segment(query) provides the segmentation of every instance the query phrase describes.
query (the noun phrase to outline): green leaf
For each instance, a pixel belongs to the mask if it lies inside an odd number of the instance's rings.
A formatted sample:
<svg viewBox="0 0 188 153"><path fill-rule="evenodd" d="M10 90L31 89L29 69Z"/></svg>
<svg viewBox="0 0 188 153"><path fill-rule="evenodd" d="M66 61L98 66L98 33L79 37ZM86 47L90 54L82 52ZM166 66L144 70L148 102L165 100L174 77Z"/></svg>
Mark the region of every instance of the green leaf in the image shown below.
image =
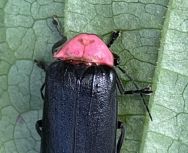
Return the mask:
<svg viewBox="0 0 188 153"><path fill-rule="evenodd" d="M146 124L146 126L142 143L141 152L148 153L154 152L167 153L188 153L188 32L188 11L187 13L188 5L188 1L184 0L176 1L178 0L174 0L169 2L169 8L166 17L165 22L162 33L161 45L159 53L158 64L155 74L154 84L154 88L155 92L151 98L152 107L151 110L153 115L154 121Z"/></svg>
<svg viewBox="0 0 188 153"><path fill-rule="evenodd" d="M98 34L107 42L112 31L117 30L121 30L121 35L110 49L121 57L121 67L127 70L140 88L153 84L154 93L150 100L151 111L154 120L152 123L147 116L145 120L145 114L148 115L139 96L118 96L119 104L119 118L124 121L126 128L126 136L122 151L122 153L129 153L146 152L150 153L157 152L163 153L170 152L187 153L187 147L188 132L187 123L187 75L187 28L187 0L170 1L168 13L166 14L168 0L72 0L30 0L0 0L0 153L40 153L40 138L36 132L35 127L35 122L41 118L43 103L40 96L40 88L44 79L44 74L33 62L34 59L40 59L48 62L52 61L51 52L51 46L61 38L52 23L52 16L56 14L64 25L64 33L70 38L76 34L85 32ZM125 90L136 89L125 75L117 70L125 86ZM154 71L156 66L155 77L153 82ZM160 47L159 58L158 51ZM160 35L163 28L162 36ZM158 57L158 65L156 63ZM146 97L147 101L150 97ZM165 22L163 27L164 18Z"/></svg>
<svg viewBox="0 0 188 153"><path fill-rule="evenodd" d="M51 61L51 46L61 38L52 23L52 16L56 15L63 20L64 16L63 14L64 6L64 2L56 0L0 0L0 153L40 153L40 138L35 129L35 122L39 119L41 119L42 109L43 103L40 94L40 88L44 80L44 74L33 62L34 59L41 59L47 61Z"/></svg>

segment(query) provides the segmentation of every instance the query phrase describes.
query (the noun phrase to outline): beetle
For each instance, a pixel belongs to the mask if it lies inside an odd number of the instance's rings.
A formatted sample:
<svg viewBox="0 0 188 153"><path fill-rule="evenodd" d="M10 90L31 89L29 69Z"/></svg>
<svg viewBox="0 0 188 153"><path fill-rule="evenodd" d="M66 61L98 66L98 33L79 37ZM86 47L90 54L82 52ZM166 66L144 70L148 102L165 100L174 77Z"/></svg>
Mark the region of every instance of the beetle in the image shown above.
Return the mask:
<svg viewBox="0 0 188 153"><path fill-rule="evenodd" d="M112 33L112 37L107 45L95 34L89 34L85 33L77 35L68 41L63 37L61 41L57 42L52 48L53 55L57 60L48 66L46 66L43 62L35 60L38 66L43 69L46 73L45 83L41 86L41 95L44 100L43 116L42 119L36 122L36 127L37 131L41 137L41 153L120 153L125 133L125 128L122 122L117 120L117 101L116 97L117 93L117 86L121 94L127 94L138 93L142 96L151 93L150 89L146 88L139 90L136 85L137 90L124 91L123 86L114 68L116 65L122 72L127 73L118 66L119 57L110 51L110 47L119 35L119 31ZM53 21L59 31L59 23L55 17ZM120 129L121 133L116 144L117 133L117 129ZM45 87L45 94L42 93ZM146 107L149 113L149 110L147 106Z"/></svg>

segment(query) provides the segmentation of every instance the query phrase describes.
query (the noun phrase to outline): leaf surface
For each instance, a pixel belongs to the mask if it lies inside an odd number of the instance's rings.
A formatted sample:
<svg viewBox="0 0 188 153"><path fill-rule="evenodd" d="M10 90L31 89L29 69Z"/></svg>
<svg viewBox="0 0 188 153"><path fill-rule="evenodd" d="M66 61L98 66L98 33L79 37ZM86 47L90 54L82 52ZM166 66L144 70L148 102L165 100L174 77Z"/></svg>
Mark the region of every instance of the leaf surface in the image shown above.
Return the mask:
<svg viewBox="0 0 188 153"><path fill-rule="evenodd" d="M146 152L150 153L157 152L164 153L169 152L186 153L187 149L188 131L187 126L187 72L187 26L187 4L186 0L171 0L169 6L168 13L166 14L168 0L81 0L39 0L0 0L0 153L38 153L40 149L40 139L35 129L35 122L41 118L43 103L40 96L40 88L44 79L44 74L33 62L34 59L40 59L48 62L52 61L51 54L51 46L61 38L55 28L51 23L53 15L57 15L64 26L64 34L70 38L76 34L85 32L98 34L104 41L108 42L111 32L115 30L120 30L121 34L110 49L121 57L121 67L126 70L139 86L141 88L153 84L154 93L150 100L151 111L154 121L152 122L144 117L148 115L139 96L118 96L119 104L119 118L125 123L126 129L126 136L122 151L122 153L129 153ZM126 90L135 89L131 81L123 74L117 70L118 73L121 78ZM153 77L156 66L155 76L153 81ZM158 51L160 47L159 58ZM147 102L150 99L146 97ZM163 28L162 36L160 35ZM165 18L165 24L163 24Z"/></svg>
<svg viewBox="0 0 188 153"><path fill-rule="evenodd" d="M172 0L169 4L169 8L166 17L165 22L162 33L161 45L159 53L158 64L155 74L155 78L153 83L155 92L151 98L152 106L151 110L154 118L154 122L150 122L145 125L146 126L142 143L141 152L148 153L154 152L167 153L188 153L188 86L188 32L188 10L188 1L184 0L176 1L178 0Z"/></svg>

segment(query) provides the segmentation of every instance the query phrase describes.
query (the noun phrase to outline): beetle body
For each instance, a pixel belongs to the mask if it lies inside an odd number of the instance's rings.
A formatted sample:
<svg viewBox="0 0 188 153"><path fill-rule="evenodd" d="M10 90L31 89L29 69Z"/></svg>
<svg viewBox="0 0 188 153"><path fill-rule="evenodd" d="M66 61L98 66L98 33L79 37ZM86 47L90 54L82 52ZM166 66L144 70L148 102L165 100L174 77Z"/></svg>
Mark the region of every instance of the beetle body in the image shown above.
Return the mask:
<svg viewBox="0 0 188 153"><path fill-rule="evenodd" d="M120 152L124 137L124 128L123 123L117 120L117 111L116 90L117 86L121 94L140 94L142 98L144 98L142 94L147 94L153 92L146 88L139 90L137 85L134 83L137 90L125 91L122 84L115 71L114 66L118 65L118 61L119 57L108 49L118 36L118 32L113 32L111 41L106 45L100 38L93 34L81 34L68 41L63 46L61 43L57 42L52 48L60 47L54 54L54 57L58 60L49 65L47 70L44 65L38 62L38 66L45 70L46 74L45 82L41 89L41 94L44 101L43 119L38 121L36 125L36 128L41 137L41 153L120 153ZM121 128L121 132L117 145L116 142L116 130ZM118 66L117 66L123 73L127 74L128 78L133 81L127 73ZM148 108L144 100L143 101L152 120L151 115ZM42 91L45 85L45 97Z"/></svg>
<svg viewBox="0 0 188 153"><path fill-rule="evenodd" d="M83 64L78 64L62 61L57 61L48 66L46 77L46 85L45 98L43 118L42 142L41 147L42 153L116 153L116 139L117 117L116 90L116 76L113 68L105 65L96 65L90 66Z"/></svg>

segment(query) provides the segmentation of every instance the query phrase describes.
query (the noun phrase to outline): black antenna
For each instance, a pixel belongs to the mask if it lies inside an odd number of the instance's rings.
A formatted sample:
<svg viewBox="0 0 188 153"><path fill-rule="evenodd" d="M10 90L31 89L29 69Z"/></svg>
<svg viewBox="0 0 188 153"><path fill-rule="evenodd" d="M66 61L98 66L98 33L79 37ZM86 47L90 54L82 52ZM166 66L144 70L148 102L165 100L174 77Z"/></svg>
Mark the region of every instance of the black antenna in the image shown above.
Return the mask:
<svg viewBox="0 0 188 153"><path fill-rule="evenodd" d="M122 72L131 80L138 91L142 91L140 90L139 89L139 88L137 84L135 82L131 77L132 76L128 76L130 75L123 69L119 66L117 66L121 72ZM143 103L148 113L151 120L152 121L153 120L149 109L147 105L142 92L139 92L140 95L143 101ZM152 91L151 91L147 93L152 93Z"/></svg>

